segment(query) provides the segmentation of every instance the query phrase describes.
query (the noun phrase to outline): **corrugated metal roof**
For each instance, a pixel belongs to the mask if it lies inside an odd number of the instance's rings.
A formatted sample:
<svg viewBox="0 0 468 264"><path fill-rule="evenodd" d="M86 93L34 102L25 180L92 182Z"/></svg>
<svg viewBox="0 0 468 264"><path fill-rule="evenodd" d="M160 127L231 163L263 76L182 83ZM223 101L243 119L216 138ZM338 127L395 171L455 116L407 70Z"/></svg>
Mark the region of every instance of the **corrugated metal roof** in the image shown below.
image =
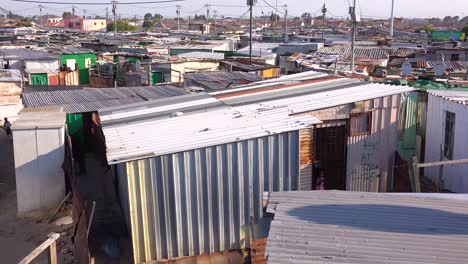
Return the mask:
<svg viewBox="0 0 468 264"><path fill-rule="evenodd" d="M192 85L196 86L200 85L204 88L212 90L218 90L226 88L232 87L262 80L262 77L258 76L258 75L245 72L225 72L220 71L216 72L208 72L192 73L188 73L184 74L184 80L190 80L193 82Z"/></svg>
<svg viewBox="0 0 468 264"><path fill-rule="evenodd" d="M228 92L213 94L224 102L229 105L241 105L259 103L266 107L276 107L280 106L287 107L291 113L297 113L316 110L339 105L397 94L414 90L415 89L405 86L396 86L364 82L356 80L343 78L327 78L284 85L268 86L259 88L255 87L250 90L248 86L243 88L233 89Z"/></svg>
<svg viewBox="0 0 468 264"><path fill-rule="evenodd" d="M192 51L194 52L189 52L177 55L177 57L182 58L193 59L197 59L216 60L223 60L224 58L224 54L222 53L204 52Z"/></svg>
<svg viewBox="0 0 468 264"><path fill-rule="evenodd" d="M36 50L24 48L2 48L1 50L0 48L0 53L3 57L4 59L19 60L50 60L59 59L58 55L53 55L41 50Z"/></svg>
<svg viewBox="0 0 468 264"><path fill-rule="evenodd" d="M1 69L0 72L0 82L21 82L21 74L20 70L12 69Z"/></svg>
<svg viewBox="0 0 468 264"><path fill-rule="evenodd" d="M458 103L466 105L468 105L468 90L466 91L447 91L435 90L431 90L427 92L434 96L442 97L446 100L452 101Z"/></svg>
<svg viewBox="0 0 468 264"><path fill-rule="evenodd" d="M302 129L321 122L317 119L312 117L292 117L282 109L257 107L228 107L221 105L198 110L208 104L215 104L220 101L210 97L203 98L150 108L131 110L127 112L123 111L100 111L100 117L103 124L103 129L106 139L108 163L113 164L131 160L174 153L249 139ZM197 111L184 112L180 109L186 109L191 107L198 107ZM147 120L140 117L147 115ZM126 123L118 122L123 119Z"/></svg>
<svg viewBox="0 0 468 264"><path fill-rule="evenodd" d="M387 59L390 55L391 51L390 49L374 48L357 48L356 47L355 52L356 59ZM351 47L349 46L344 46L339 47L323 47L319 49L318 53L323 54L333 54L348 57L351 55Z"/></svg>
<svg viewBox="0 0 468 264"><path fill-rule="evenodd" d="M433 263L465 263L468 258L468 200L446 199L409 194L405 195L393 194L326 191L312 191L310 192L294 192L272 193L267 210L276 214L270 228L266 252L268 263L320 263L391 264L416 263L424 264Z"/></svg>
<svg viewBox="0 0 468 264"><path fill-rule="evenodd" d="M59 106L63 106L65 112L70 113L92 112L104 108L108 107L126 105L134 103L186 94L186 92L176 87L167 85L165 86L140 87L105 88L99 89L92 88L77 90L76 89L67 91L63 90L53 91L44 91L36 92L31 89L27 92L23 94L23 102L26 107Z"/></svg>

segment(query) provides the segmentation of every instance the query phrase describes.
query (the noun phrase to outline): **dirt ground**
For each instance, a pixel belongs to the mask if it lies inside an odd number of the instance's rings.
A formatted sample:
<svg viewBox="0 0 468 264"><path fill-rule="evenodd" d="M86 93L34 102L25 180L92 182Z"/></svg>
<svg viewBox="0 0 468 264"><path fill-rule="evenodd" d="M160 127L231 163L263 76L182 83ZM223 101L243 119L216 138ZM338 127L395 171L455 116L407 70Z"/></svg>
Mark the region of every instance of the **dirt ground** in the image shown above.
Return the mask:
<svg viewBox="0 0 468 264"><path fill-rule="evenodd" d="M17 217L17 204L14 167L13 145L10 139L8 139L3 130L0 130L0 262L8 264L17 262L27 255L39 245L47 239L47 235L52 232L61 233L61 237L57 242L58 252L58 256L60 263L72 263L71 241L70 238L71 225L65 226L58 226L54 224L47 224L48 220L51 215L49 212L22 217ZM44 253L38 257L34 263L47 263L47 253Z"/></svg>
<svg viewBox="0 0 468 264"><path fill-rule="evenodd" d="M73 256L73 245L71 241L71 237L73 230L71 225L59 226L53 224L47 224L54 210L18 217L17 212L17 204L14 165L13 144L7 137L2 129L0 129L0 264L17 263L44 241L49 233L54 232L62 234L57 243L58 263L63 264L75 263ZM123 220L121 216L110 172L98 162L94 158L93 154L86 154L87 168L86 174L77 174L77 184L82 196L88 203L87 209L91 208L92 201L96 201L96 209L91 227L89 241L91 254L99 264L128 263L132 263L131 246ZM43 253L32 263L48 263L47 253ZM69 203L59 214L56 218L71 214L71 206ZM89 218L89 210L87 212Z"/></svg>

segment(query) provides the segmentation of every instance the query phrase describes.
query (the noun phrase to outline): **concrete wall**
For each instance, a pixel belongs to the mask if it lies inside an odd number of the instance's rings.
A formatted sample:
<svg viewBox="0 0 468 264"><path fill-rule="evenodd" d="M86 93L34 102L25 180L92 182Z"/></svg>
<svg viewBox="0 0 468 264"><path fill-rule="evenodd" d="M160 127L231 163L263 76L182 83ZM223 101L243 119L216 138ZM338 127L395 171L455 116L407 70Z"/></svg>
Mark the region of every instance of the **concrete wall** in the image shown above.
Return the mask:
<svg viewBox="0 0 468 264"><path fill-rule="evenodd" d="M17 195L18 205L18 213L24 213L44 209L48 209L57 205L63 198L65 194L65 181L63 171L61 167L64 159L64 139L65 131L64 127L57 129L35 129L15 130L13 125L13 133Z"/></svg>
<svg viewBox="0 0 468 264"><path fill-rule="evenodd" d="M87 31L99 31L104 30L107 28L107 24L106 19L85 19L87 20L83 20L83 26L82 30Z"/></svg>
<svg viewBox="0 0 468 264"><path fill-rule="evenodd" d="M22 101L20 96L22 91L21 88L21 83L17 82L0 82L0 122L6 117L12 122L18 117L18 113L23 107Z"/></svg>
<svg viewBox="0 0 468 264"><path fill-rule="evenodd" d="M440 160L440 153L441 145L444 144L445 124L445 111L449 111L455 113L455 137L453 159L464 159L468 158L468 138L467 134L468 124L468 105L463 105L455 102L449 101L437 96L429 95L428 99L428 103L426 133L426 141L425 162L432 162ZM464 165L444 166L443 173L443 187L454 192L464 193L468 192L468 164L462 164ZM425 176L435 183L438 179L439 167L425 168Z"/></svg>

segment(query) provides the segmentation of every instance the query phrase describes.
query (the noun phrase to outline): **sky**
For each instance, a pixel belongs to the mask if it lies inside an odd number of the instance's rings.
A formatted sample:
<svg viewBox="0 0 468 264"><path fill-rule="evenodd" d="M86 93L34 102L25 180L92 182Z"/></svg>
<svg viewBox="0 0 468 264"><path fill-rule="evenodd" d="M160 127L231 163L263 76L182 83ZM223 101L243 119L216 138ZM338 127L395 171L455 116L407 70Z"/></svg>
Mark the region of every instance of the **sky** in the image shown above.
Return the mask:
<svg viewBox="0 0 468 264"><path fill-rule="evenodd" d="M235 1L231 0L186 0L182 2L172 3L146 4L142 5L133 4L119 5L117 13L124 17L137 17L142 18L146 12L161 14L166 17L176 17L176 5L181 5L181 17L187 17L206 13L206 4L211 3L210 16L216 10L219 18L222 14L227 17L248 17L246 0ZM284 9L283 5L287 4L288 16L299 16L306 11L318 16L322 5L326 3L328 10L327 16L331 17L344 18L348 16L348 8L353 0L258 0L254 10L254 15L267 14L275 10L268 5L278 6L280 16ZM454 16L468 16L468 0L396 0L395 15L399 17L414 18L420 18ZM391 10L391 0L357 0L357 12L364 18L389 18ZM1 0L0 6L21 15L39 15L39 3L23 3L10 0ZM60 5L43 3L43 14L61 14L65 11L71 11L73 3L106 2L111 0L43 0L46 1L58 1L70 3L70 5ZM108 6L110 15L111 5L76 5L76 15L83 15L86 9L86 14L92 16L99 15L104 17ZM121 0L121 2L150 1L148 0Z"/></svg>

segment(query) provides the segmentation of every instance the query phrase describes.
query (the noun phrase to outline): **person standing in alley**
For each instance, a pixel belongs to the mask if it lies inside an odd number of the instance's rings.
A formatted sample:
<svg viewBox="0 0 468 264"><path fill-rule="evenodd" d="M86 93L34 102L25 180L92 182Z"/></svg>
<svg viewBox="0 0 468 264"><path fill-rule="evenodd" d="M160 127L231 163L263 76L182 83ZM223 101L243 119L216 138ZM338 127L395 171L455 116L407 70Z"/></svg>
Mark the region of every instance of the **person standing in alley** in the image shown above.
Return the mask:
<svg viewBox="0 0 468 264"><path fill-rule="evenodd" d="M4 124L3 126L6 133L8 137L9 138L10 138L12 133L11 130L11 124L5 116L4 120Z"/></svg>
<svg viewBox="0 0 468 264"><path fill-rule="evenodd" d="M325 190L325 179L324 172L322 169L320 172L320 175L317 180L316 185L316 190Z"/></svg>

